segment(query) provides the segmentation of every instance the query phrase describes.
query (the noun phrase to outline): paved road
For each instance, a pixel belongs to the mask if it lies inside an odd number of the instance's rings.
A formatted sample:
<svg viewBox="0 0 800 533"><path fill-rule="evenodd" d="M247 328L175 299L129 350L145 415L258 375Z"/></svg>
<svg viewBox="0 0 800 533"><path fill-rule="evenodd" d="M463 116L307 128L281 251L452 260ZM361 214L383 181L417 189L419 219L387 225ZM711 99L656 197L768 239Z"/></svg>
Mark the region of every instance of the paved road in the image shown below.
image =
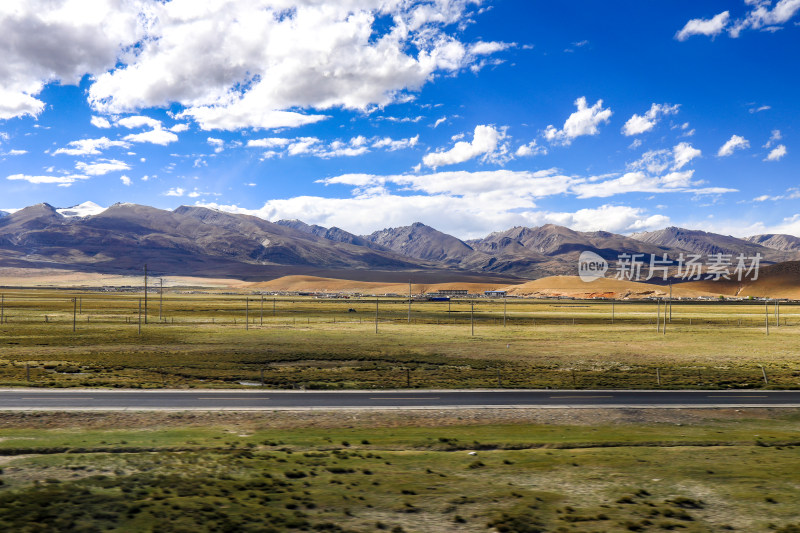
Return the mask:
<svg viewBox="0 0 800 533"><path fill-rule="evenodd" d="M800 407L800 391L634 391L500 390L459 391L423 390L317 392L263 390L255 391L183 390L118 391L114 390L57 390L8 389L0 391L0 410L266 410L389 409L510 408L541 407L552 408L655 408L744 407Z"/></svg>

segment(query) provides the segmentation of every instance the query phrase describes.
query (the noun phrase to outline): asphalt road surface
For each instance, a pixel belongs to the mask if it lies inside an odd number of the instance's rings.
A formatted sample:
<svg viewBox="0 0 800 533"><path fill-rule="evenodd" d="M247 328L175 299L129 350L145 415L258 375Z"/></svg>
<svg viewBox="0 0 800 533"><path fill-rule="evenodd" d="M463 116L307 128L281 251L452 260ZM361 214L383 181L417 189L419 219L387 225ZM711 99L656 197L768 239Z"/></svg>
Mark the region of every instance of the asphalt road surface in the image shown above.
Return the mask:
<svg viewBox="0 0 800 533"><path fill-rule="evenodd" d="M72 410L316 410L343 409L446 409L469 408L698 408L721 407L800 407L800 391L772 391L750 390L728 391L628 391L606 390L597 391L543 390L460 390L332 391L287 391L265 390L252 391L230 390L99 390L7 389L0 391L0 410L45 410L49 411Z"/></svg>

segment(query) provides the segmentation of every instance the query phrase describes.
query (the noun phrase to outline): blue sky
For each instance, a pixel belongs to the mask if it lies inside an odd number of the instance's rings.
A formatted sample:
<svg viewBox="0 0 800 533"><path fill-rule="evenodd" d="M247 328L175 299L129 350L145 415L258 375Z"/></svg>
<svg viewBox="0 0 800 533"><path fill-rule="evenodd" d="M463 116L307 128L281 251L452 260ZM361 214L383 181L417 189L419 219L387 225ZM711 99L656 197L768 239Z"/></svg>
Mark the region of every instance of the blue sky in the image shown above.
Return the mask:
<svg viewBox="0 0 800 533"><path fill-rule="evenodd" d="M800 110L797 53L800 48L800 0L545 2L530 0L322 0L200 1L102 0L87 11L86 3L11 0L0 5L0 208L11 210L44 201L62 208L90 201L105 207L116 202L133 202L164 208L198 204L270 219L292 218L360 233L420 221L465 239L520 225L562 224L578 230L605 230L628 233L676 225L743 236L771 231L800 235Z"/></svg>

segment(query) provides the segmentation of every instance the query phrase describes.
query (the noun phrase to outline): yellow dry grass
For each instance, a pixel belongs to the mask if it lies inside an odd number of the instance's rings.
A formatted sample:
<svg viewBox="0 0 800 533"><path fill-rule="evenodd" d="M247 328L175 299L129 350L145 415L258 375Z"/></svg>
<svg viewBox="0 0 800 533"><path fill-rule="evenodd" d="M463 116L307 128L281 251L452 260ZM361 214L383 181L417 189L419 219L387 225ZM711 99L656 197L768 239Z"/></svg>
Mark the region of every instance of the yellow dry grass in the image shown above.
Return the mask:
<svg viewBox="0 0 800 533"><path fill-rule="evenodd" d="M372 282L299 275L280 277L266 282L249 283L245 288L254 290L285 291L334 292L380 294L408 294L409 288L408 283L394 283ZM450 283L434 283L428 284L412 283L411 289L414 294L418 294L434 292L441 290L465 290L473 294L503 288L504 283L485 283L454 282Z"/></svg>
<svg viewBox="0 0 800 533"><path fill-rule="evenodd" d="M669 295L669 287L629 281L624 281L611 278L603 278L590 282L585 282L576 276L551 276L517 285L513 285L505 287L509 295L518 296L563 296L581 298L594 298L598 297L615 298L632 298L663 297ZM674 298L684 298L711 297L720 294L692 288L687 288L683 285L675 285L672 292Z"/></svg>

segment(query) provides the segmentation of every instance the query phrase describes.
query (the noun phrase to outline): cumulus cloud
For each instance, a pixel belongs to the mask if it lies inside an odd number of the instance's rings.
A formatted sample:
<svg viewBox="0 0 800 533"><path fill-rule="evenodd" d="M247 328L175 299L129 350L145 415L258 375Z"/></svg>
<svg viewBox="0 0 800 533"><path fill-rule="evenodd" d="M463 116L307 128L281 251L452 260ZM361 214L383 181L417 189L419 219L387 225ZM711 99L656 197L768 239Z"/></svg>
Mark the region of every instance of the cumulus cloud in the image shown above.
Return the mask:
<svg viewBox="0 0 800 533"><path fill-rule="evenodd" d="M104 150L113 147L129 148L131 144L125 141L111 140L106 137L102 137L97 139L85 139L68 142L68 147L57 149L52 155L64 154L76 156L85 155L98 155Z"/></svg>
<svg viewBox="0 0 800 533"><path fill-rule="evenodd" d="M575 184L571 189L580 198L608 197L616 195L636 192L645 193L691 193L696 195L719 194L736 191L734 189L707 187L701 187L702 181L694 180L694 170L684 170L685 166L701 155L701 151L683 141L671 149L653 150L645 152L639 159L629 164L627 173L616 176L598 176Z"/></svg>
<svg viewBox="0 0 800 533"><path fill-rule="evenodd" d="M476 203L473 199L443 195L431 196L415 195L379 194L349 198L331 198L308 196L267 201L260 209L245 209L235 205L223 205L215 203L197 203L204 206L230 212L249 214L270 220L299 218L309 223L330 227L336 226L357 234L367 234L379 228L402 226L421 221L449 234L465 239L483 237L498 229L516 226L538 226L546 224L564 225L580 231L604 230L618 232L642 231L659 228L669 224L669 218L662 215L652 215L642 208L616 205L603 205L599 207L582 209L573 212L531 209L508 211L499 204Z"/></svg>
<svg viewBox="0 0 800 533"><path fill-rule="evenodd" d="M192 118L205 130L222 129L294 127L323 120L328 116L311 110L343 109L364 110L402 100L441 73L453 73L474 65L487 55L507 49L512 44L491 42L462 43L453 32L473 13L472 0L445 0L410 2L403 0L324 2L257 0L249 2L222 1L201 3L177 0L170 2L147 2L146 33L135 53L127 54L119 68L98 75L89 90L89 102L99 112L110 114L177 103L185 107L177 118Z"/></svg>
<svg viewBox="0 0 800 533"><path fill-rule="evenodd" d="M92 125L98 128L104 129L111 128L111 124L105 117L92 116L90 120Z"/></svg>
<svg viewBox="0 0 800 533"><path fill-rule="evenodd" d="M571 114L565 122L563 128L559 130L552 125L548 126L544 133L545 138L550 142L568 145L577 137L587 135L597 135L599 132L598 126L603 123L607 123L612 115L612 110L602 107L603 99L598 100L593 106L589 107L585 97L580 97L574 102L578 110Z"/></svg>
<svg viewBox="0 0 800 533"><path fill-rule="evenodd" d="M120 177L120 179L123 185L128 186L129 186L132 184L132 180L127 176L124 175Z"/></svg>
<svg viewBox="0 0 800 533"><path fill-rule="evenodd" d="M765 159L765 161L778 161L786 155L787 151L786 146L782 144L780 144L770 151L770 152Z"/></svg>
<svg viewBox="0 0 800 533"><path fill-rule="evenodd" d="M0 120L23 116L38 116L44 108L44 103L37 98L46 83L57 82L76 85L85 74L98 75L113 67L124 50L139 40L143 31L143 19L136 3L129 0L97 0L89 4L75 1L67 2L53 2L49 0L11 1L0 2L0 55L3 59L0 65Z"/></svg>
<svg viewBox="0 0 800 533"><path fill-rule="evenodd" d="M87 175L94 176L104 175L112 172L126 170L130 170L131 167L126 163L122 161L111 159L104 159L93 163L79 162L76 165L76 169Z"/></svg>
<svg viewBox="0 0 800 533"><path fill-rule="evenodd" d="M402 149L405 149L416 146L419 140L419 134L413 137L400 139L393 139L390 137L384 137L375 141L372 145L373 148L384 148L388 151L394 151Z"/></svg>
<svg viewBox="0 0 800 533"><path fill-rule="evenodd" d="M674 160L673 169L676 170L680 169L697 157L701 156L701 151L695 148L689 143L685 142L681 142L673 148L673 154Z"/></svg>
<svg viewBox="0 0 800 533"><path fill-rule="evenodd" d="M720 34L725 28L730 20L730 11L725 11L716 15L710 19L693 19L688 21L682 29L675 34L675 39L682 41L687 40L690 36L697 35L704 35L714 37Z"/></svg>
<svg viewBox="0 0 800 533"><path fill-rule="evenodd" d="M732 155L736 150L745 149L750 147L749 141L743 137L738 135L733 135L724 145L719 148L717 155L719 157L726 157Z"/></svg>
<svg viewBox="0 0 800 533"><path fill-rule="evenodd" d="M185 189L178 187L174 187L176 188L171 188L163 194L166 196L178 197L182 197L185 193Z"/></svg>
<svg viewBox="0 0 800 533"><path fill-rule="evenodd" d="M435 168L464 162L480 156L482 161L496 161L501 160L506 156L508 149L506 143L501 143L506 137L505 127L498 129L490 125L479 125L474 128L473 141L459 141L451 149L429 153L423 157L423 164L429 167Z"/></svg>
<svg viewBox="0 0 800 533"><path fill-rule="evenodd" d="M171 143L178 141L178 136L170 131L161 128L140 133L126 135L122 140L135 143L150 143L165 146Z"/></svg>
<svg viewBox="0 0 800 533"><path fill-rule="evenodd" d="M42 175L37 175L15 174L7 177L8 180L17 181L25 181L34 184L54 184L61 187L68 187L77 181L89 179L89 176L83 175L66 175L62 176Z"/></svg>
<svg viewBox="0 0 800 533"><path fill-rule="evenodd" d="M173 130L184 131L184 128L173 128L169 130L165 130L161 121L150 117L139 115L116 119L115 124L129 129L150 128L149 131L128 135L123 138L124 141L136 143L147 143L165 146L173 142L177 142L179 138Z"/></svg>
<svg viewBox="0 0 800 533"><path fill-rule="evenodd" d="M162 122L156 119L150 117L139 115L131 116L118 119L115 123L126 128L131 129L146 127L153 129L162 129Z"/></svg>
<svg viewBox="0 0 800 533"><path fill-rule="evenodd" d="M529 143L519 146L515 152L515 156L520 157L524 157L540 155L546 155L548 152L546 148L538 145L536 140L534 140Z"/></svg>
<svg viewBox="0 0 800 533"><path fill-rule="evenodd" d="M622 129L623 134L627 136L639 135L653 129L658 122L661 116L677 114L679 110L680 105L659 104L653 103L648 111L643 115L634 114L624 125Z"/></svg>

